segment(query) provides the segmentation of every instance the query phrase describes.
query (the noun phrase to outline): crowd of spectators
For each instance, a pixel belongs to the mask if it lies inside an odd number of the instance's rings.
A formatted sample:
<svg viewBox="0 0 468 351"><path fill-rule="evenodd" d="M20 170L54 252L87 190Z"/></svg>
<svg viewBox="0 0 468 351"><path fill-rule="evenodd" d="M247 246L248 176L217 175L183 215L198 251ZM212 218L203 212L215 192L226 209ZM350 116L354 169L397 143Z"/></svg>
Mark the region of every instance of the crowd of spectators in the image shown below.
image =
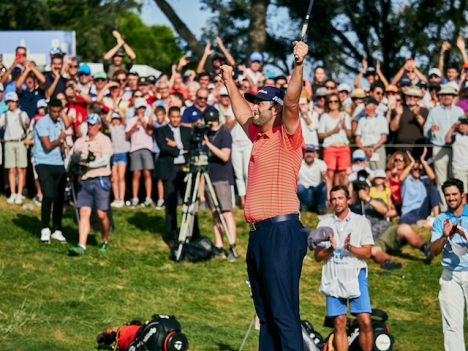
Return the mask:
<svg viewBox="0 0 468 351"><path fill-rule="evenodd" d="M117 44L103 56L103 71L91 73L91 67L74 56L65 56L58 47L50 50L50 64L41 70L27 56L27 48L17 47L15 63L0 70L0 120L2 147L3 178L9 204L23 204L27 189L39 206L44 198L38 181L28 183L29 173L37 180L37 174L34 168L33 136L35 124L48 113L48 101L52 98L60 100L63 107L60 118L63 122L66 147L72 149L76 141L88 134L87 116L95 112L102 118L102 132L112 138L112 208L144 206L160 209L166 206L167 236L175 238L177 225L174 211L183 188L183 171L190 153L190 134L196 124L205 122L206 111L216 110L217 128L229 134L219 146L224 153L209 150L233 171L232 179L225 169L215 177L231 186L231 203L243 208L246 194L247 170L252 144L233 115L229 96L219 75L221 65L228 64L235 67L235 82L240 92L254 94L267 85L286 90L290 76L274 75L264 71L262 53L253 52L245 65L234 58L225 47L221 38L216 37L218 52L208 43L195 71L187 68L190 58L186 55L173 65L171 72L143 77L131 69L138 57L118 32L113 31ZM419 70L415 61L409 58L393 78L385 77L377 60L374 68L364 59L353 86L329 77L323 67L317 66L309 80L305 80L299 104L302 127L306 147L299 177L298 193L302 210L312 210L324 215L329 209L328 194L333 185L347 185L351 191L353 184L361 179L369 185L369 198L381 200L385 205L384 218L397 218L403 224L431 226L433 218L447 208L440 187L451 175L463 181L467 190L468 174L468 61L463 38L459 37L457 43L463 62L461 67L444 61L444 53L451 48L447 42L442 43L440 61L426 73ZM206 199L203 181L200 192L202 207ZM217 143L206 140L205 146L208 150ZM230 207L223 202L223 213L230 213ZM223 244L218 232L217 246Z"/></svg>

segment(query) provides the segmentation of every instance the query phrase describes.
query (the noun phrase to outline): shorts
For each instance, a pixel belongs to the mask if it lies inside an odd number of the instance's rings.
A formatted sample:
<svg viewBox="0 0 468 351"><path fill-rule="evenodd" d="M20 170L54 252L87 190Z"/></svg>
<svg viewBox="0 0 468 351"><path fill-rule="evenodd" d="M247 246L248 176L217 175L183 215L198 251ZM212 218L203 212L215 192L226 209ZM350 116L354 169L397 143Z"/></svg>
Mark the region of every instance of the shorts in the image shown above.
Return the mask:
<svg viewBox="0 0 468 351"><path fill-rule="evenodd" d="M228 212L232 211L232 190L231 186L228 181L221 181L212 183L219 205L221 212ZM215 207L213 199L207 185L205 185L205 193L207 204L212 211Z"/></svg>
<svg viewBox="0 0 468 351"><path fill-rule="evenodd" d="M323 149L323 159L327 166L327 169L333 171L345 171L351 163L351 157L349 144L344 146L329 146Z"/></svg>
<svg viewBox="0 0 468 351"><path fill-rule="evenodd" d="M25 144L21 141L5 141L5 163L4 167L8 169L13 168L27 168L27 150Z"/></svg>
<svg viewBox="0 0 468 351"><path fill-rule="evenodd" d="M140 149L130 153L130 158L131 162L130 169L131 171L148 170L152 170L154 169L154 165L153 156L151 151L147 149Z"/></svg>
<svg viewBox="0 0 468 351"><path fill-rule="evenodd" d="M350 309L351 314L354 315L361 313L371 313L372 311L368 289L368 283L365 269L361 269L361 270L358 276L359 284L361 295L358 297L349 299ZM347 303L348 299L342 298L338 298L326 295L326 308L328 317L334 317L347 314Z"/></svg>
<svg viewBox="0 0 468 351"><path fill-rule="evenodd" d="M127 153L121 153L117 154L114 154L113 157L113 164L121 163L128 164L128 160Z"/></svg>
<svg viewBox="0 0 468 351"><path fill-rule="evenodd" d="M109 203L110 189L111 185L109 176L102 176L104 177L89 178L85 180L78 182L77 203L77 208L86 207L92 208L95 207L99 210L107 211L109 207Z"/></svg>
<svg viewBox="0 0 468 351"><path fill-rule="evenodd" d="M384 252L397 251L401 248L402 244L399 242L397 237L398 225L393 225L388 228L381 236L374 240L374 246L377 246L381 248Z"/></svg>

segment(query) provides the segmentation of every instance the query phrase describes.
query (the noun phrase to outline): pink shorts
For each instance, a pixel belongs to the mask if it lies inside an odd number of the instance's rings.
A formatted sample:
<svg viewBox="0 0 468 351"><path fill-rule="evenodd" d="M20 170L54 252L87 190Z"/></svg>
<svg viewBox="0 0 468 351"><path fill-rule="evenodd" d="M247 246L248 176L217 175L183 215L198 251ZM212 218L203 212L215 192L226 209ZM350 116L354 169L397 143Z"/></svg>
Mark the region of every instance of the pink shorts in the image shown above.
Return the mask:
<svg viewBox="0 0 468 351"><path fill-rule="evenodd" d="M323 160L327 165L327 169L333 171L345 171L351 163L351 157L349 144L344 146L329 146L323 149Z"/></svg>

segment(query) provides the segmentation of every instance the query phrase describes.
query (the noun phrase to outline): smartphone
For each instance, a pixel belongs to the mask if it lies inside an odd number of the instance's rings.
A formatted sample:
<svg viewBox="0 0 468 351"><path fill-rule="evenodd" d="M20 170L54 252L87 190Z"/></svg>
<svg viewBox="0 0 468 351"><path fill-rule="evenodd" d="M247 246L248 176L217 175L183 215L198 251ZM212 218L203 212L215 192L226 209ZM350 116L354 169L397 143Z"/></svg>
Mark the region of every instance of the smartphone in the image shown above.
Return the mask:
<svg viewBox="0 0 468 351"><path fill-rule="evenodd" d="M23 56L20 54L16 54L15 58L16 56L16 60L18 60L22 59Z"/></svg>

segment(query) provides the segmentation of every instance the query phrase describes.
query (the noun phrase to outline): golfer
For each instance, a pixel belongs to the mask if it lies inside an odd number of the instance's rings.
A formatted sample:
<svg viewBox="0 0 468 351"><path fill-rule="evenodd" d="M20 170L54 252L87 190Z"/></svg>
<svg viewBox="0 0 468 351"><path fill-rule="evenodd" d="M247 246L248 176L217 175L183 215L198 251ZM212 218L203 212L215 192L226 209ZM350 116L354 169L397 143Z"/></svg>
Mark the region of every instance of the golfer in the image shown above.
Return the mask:
<svg viewBox="0 0 468 351"><path fill-rule="evenodd" d="M275 350L292 351L303 350L299 310L299 283L303 259L307 250L306 234L299 219L299 201L297 195L298 175L305 146L302 134L299 112L299 99L303 84L303 62L309 48L304 42L295 42L293 53L298 56L286 94L279 89L271 86L264 87L255 95L247 93L242 98L232 78L232 66L221 65L221 76L230 96L235 117L253 143L252 151L248 170L248 181L245 208L245 216L250 228L250 233L246 260L255 308L261 324L259 346L259 350Z"/></svg>

